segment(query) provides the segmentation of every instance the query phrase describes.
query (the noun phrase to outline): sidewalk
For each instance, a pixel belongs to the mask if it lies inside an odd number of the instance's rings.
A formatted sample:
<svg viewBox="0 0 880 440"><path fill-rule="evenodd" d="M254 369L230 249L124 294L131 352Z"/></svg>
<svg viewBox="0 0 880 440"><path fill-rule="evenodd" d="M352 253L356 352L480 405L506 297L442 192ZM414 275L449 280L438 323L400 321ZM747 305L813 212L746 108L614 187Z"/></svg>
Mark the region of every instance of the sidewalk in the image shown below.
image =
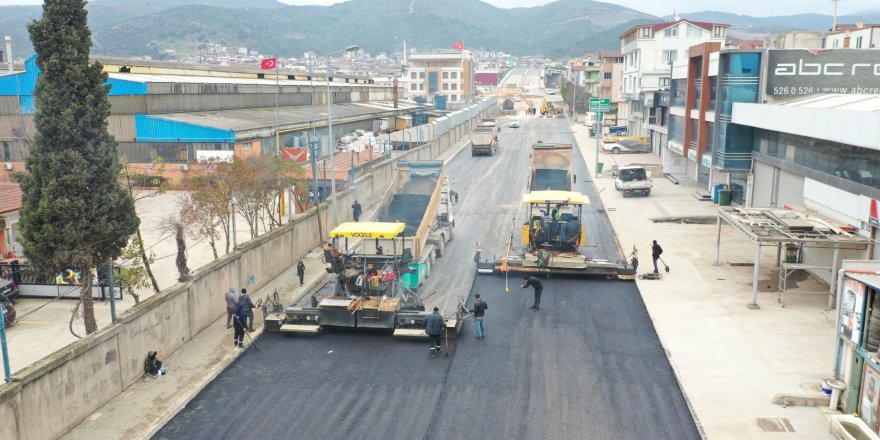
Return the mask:
<svg viewBox="0 0 880 440"><path fill-rule="evenodd" d="M145 439L151 436L178 412L245 350L251 350L251 340L246 337L244 349L235 348L232 343L232 329L227 329L224 315L165 359L166 375L158 378L143 377L105 405L62 438L69 439ZM304 258L306 269L304 286L300 287L294 265L258 291L251 292L254 300L263 299L277 289L282 303L286 305L300 298L327 278L320 252L314 250ZM250 335L256 339L263 331L262 312L255 310L256 331Z"/></svg>
<svg viewBox="0 0 880 440"><path fill-rule="evenodd" d="M605 172L594 181L625 253L629 254L635 245L639 251L641 273L653 270L649 242L656 239L664 249L663 259L671 267L661 280L637 280L639 288L658 335L699 423L709 439L831 439L826 408L790 406L786 408L772 403L773 396L780 393L815 396L822 380L831 376L834 353L834 313L826 310L827 296L810 294L788 296L785 310L776 302L776 271L768 264L761 276L757 311L746 308L751 298L752 266L733 266L728 263L752 263L753 245L747 237L727 225L722 228L721 266L714 266L716 224L654 223L651 218L686 216L716 216L717 205L697 200L692 194L698 189L685 183L677 186L661 175L653 175L654 190L649 197L623 198L608 171L613 163L659 163L654 154L599 154L599 161L605 164ZM576 123L573 128L578 144L591 172L595 169L595 139L589 137L585 126ZM766 249L766 261L775 261L775 249ZM801 286L814 280L803 280Z"/></svg>

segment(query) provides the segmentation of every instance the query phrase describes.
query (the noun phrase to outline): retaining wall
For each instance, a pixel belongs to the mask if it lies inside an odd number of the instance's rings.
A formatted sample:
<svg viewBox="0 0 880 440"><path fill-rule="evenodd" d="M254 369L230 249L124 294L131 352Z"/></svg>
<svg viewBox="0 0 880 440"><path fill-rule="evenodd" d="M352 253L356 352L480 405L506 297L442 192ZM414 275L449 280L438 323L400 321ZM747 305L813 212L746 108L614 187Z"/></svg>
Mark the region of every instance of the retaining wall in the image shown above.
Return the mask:
<svg viewBox="0 0 880 440"><path fill-rule="evenodd" d="M333 217L326 203L301 215L286 225L240 245L231 253L195 271L190 281L176 285L146 299L120 316L118 322L63 348L14 374L12 383L0 385L0 439L39 440L58 437L68 431L140 378L143 373L143 361L148 351L157 350L170 354L225 314L225 293L230 286L247 287L253 293L289 268L322 242L318 226L319 213L326 235ZM363 203L377 203L392 184L397 160L430 160L449 150L457 141L470 133L470 127L479 119L494 111L496 106L494 97L451 118L457 124L436 132L435 139L420 147L381 161L372 162L352 188L336 194L339 221L350 221L350 207L356 197Z"/></svg>

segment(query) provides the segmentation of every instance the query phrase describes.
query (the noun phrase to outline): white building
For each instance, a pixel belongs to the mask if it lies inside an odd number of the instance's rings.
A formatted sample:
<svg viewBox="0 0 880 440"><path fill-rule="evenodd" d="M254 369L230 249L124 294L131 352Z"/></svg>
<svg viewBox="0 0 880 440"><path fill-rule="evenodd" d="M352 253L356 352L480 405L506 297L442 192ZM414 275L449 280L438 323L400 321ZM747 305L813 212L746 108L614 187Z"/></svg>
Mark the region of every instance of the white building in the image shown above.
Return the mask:
<svg viewBox="0 0 880 440"><path fill-rule="evenodd" d="M854 25L837 25L836 31L828 34L825 38L825 42L822 48L831 49L843 48L858 49L873 49L880 48L880 24L866 24L858 23Z"/></svg>
<svg viewBox="0 0 880 440"><path fill-rule="evenodd" d="M446 95L448 103L459 103L468 101L474 96L474 65L471 52L467 50L440 50L420 52L413 51L408 54L407 64L408 68L400 83L408 98L423 96L431 101L434 95Z"/></svg>
<svg viewBox="0 0 880 440"><path fill-rule="evenodd" d="M683 18L675 21L634 26L620 36L622 54L624 59L623 76L623 95L626 103L621 103L629 109L622 113L629 114L628 129L629 135L642 136L648 135L647 119L644 108L653 106L652 102L645 101L653 98L653 91L669 88L672 63L686 58L689 47L706 42L715 42L724 43L730 25L724 24L690 21Z"/></svg>

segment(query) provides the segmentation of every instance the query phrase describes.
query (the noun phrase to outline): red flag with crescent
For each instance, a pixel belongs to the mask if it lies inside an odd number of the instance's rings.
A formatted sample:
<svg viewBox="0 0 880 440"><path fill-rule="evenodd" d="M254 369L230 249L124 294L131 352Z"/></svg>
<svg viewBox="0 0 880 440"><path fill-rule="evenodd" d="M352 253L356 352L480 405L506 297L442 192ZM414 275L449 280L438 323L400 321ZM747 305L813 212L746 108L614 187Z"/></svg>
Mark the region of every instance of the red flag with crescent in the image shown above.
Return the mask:
<svg viewBox="0 0 880 440"><path fill-rule="evenodd" d="M462 51L464 48L463 42L455 42L452 44L452 48L455 50L457 50Z"/></svg>
<svg viewBox="0 0 880 440"><path fill-rule="evenodd" d="M261 69L267 70L270 69L275 69L277 65L277 58L274 57L272 58L263 59L261 63Z"/></svg>

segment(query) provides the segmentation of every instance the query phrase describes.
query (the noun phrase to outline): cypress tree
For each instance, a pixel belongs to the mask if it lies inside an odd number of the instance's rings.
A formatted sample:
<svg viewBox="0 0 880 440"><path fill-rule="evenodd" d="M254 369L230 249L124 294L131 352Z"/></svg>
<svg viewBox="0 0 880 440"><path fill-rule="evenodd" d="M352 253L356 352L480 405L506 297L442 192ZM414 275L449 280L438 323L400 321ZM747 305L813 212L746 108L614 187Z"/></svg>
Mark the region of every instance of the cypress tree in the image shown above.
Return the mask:
<svg viewBox="0 0 880 440"><path fill-rule="evenodd" d="M22 231L22 243L27 257L37 266L57 273L67 268L81 272L82 286L80 296L87 334L97 330L91 293L92 270L103 266L110 260L118 257L139 223L130 194L119 185L118 178L121 168L115 141L108 133L106 120L110 114L107 77L99 63L90 63L91 34L87 26L87 14L84 0L45 0L42 18L29 24L28 28L41 71L35 90L35 119L36 133L26 161L27 172L22 179L23 199L19 224Z"/></svg>

